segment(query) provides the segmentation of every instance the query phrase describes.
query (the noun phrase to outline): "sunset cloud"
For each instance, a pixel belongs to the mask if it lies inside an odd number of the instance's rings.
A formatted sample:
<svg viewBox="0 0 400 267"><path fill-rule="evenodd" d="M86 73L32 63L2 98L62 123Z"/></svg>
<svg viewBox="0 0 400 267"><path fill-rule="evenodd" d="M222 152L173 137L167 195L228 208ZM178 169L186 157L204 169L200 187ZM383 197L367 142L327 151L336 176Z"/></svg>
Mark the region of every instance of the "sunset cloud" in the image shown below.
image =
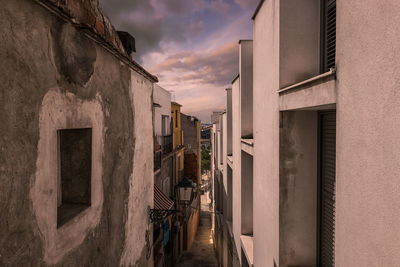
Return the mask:
<svg viewBox="0 0 400 267"><path fill-rule="evenodd" d="M100 0L100 3L116 29L128 31L135 37L137 52L134 58L147 69L159 77L159 85L172 92L175 97L183 106L183 111L188 114L197 116L203 121L209 121L212 110L222 110L225 105L225 90L238 72L238 39L252 39L252 25L251 16L255 8L258 0L118 0Z"/></svg>
<svg viewBox="0 0 400 267"><path fill-rule="evenodd" d="M254 8L260 0L234 0L234 2L242 8L245 9L254 7L252 8Z"/></svg>
<svg viewBox="0 0 400 267"><path fill-rule="evenodd" d="M185 74L177 79L181 82L193 80L199 83L225 85L234 76L237 71L238 61L238 46L237 42L232 42L217 49L206 52L192 51L194 52L183 52L172 55L162 62L158 64L151 71L157 75L157 73L162 73L169 70L176 70L181 71Z"/></svg>

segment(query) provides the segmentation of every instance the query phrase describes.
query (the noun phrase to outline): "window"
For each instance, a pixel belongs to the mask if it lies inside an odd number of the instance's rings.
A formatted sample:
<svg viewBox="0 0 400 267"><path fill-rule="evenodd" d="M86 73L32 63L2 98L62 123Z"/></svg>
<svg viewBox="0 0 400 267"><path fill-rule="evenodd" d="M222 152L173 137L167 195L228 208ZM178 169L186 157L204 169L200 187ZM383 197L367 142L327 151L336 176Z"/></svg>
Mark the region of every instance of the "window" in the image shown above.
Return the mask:
<svg viewBox="0 0 400 267"><path fill-rule="evenodd" d="M91 194L92 150L92 128L85 128L83 129L66 129L57 131L58 135L58 174L57 199L58 203L57 218L57 227L61 226L91 205Z"/></svg>
<svg viewBox="0 0 400 267"><path fill-rule="evenodd" d="M169 116L167 115L162 115L162 126L161 124L162 130L162 135L165 136L169 134L168 126L168 122Z"/></svg>
<svg viewBox="0 0 400 267"><path fill-rule="evenodd" d="M321 13L322 17L321 26L321 53L322 51L321 60L321 66L322 72L326 72L335 67L336 53L336 0L322 0L321 5L322 9Z"/></svg>
<svg viewBox="0 0 400 267"><path fill-rule="evenodd" d="M175 126L177 129L178 125L178 111L175 111Z"/></svg>

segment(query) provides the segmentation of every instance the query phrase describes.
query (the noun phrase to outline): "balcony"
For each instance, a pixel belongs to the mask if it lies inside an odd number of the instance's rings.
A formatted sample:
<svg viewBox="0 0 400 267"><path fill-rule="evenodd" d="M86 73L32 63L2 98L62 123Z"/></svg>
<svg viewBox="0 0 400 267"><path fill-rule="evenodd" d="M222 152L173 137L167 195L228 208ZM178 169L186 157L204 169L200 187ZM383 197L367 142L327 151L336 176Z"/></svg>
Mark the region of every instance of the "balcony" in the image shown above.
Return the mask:
<svg viewBox="0 0 400 267"><path fill-rule="evenodd" d="M162 136L162 150L163 154L167 154L172 152L173 148L173 136L172 134L170 135Z"/></svg>

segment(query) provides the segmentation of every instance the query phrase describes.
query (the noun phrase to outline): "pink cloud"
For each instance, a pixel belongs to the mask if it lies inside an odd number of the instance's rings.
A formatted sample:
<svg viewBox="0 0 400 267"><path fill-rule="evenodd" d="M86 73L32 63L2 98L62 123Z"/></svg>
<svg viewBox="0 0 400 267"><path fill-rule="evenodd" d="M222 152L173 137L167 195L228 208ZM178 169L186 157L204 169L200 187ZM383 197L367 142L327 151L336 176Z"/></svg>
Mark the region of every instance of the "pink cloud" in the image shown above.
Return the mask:
<svg viewBox="0 0 400 267"><path fill-rule="evenodd" d="M215 1L211 2L209 6L212 11L217 12L223 14L227 14L230 9L231 6L227 3L222 0L218 0L220 1Z"/></svg>
<svg viewBox="0 0 400 267"><path fill-rule="evenodd" d="M240 6L240 7L244 9L251 8L251 7L255 8L257 4L260 1L258 0L235 0L235 3Z"/></svg>
<svg viewBox="0 0 400 267"><path fill-rule="evenodd" d="M238 46L237 42L231 42L216 49L206 52L187 51L174 54L162 62L158 64L151 70L153 73L160 74L167 71L174 71L178 70L181 71L181 75L174 80L178 82L191 81L195 81L199 83L212 84L219 84L221 85L229 83L237 72L238 60Z"/></svg>

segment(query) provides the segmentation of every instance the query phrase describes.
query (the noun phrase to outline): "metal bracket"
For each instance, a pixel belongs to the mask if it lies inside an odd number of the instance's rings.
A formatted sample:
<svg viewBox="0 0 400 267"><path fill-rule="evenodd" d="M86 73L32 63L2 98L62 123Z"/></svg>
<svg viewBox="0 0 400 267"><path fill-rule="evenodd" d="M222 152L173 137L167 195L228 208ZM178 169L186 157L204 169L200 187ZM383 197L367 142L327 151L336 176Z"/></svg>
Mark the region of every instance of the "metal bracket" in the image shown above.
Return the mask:
<svg viewBox="0 0 400 267"><path fill-rule="evenodd" d="M171 210L153 209L149 209L149 216L151 223L157 222L161 222L167 217L179 211L175 210Z"/></svg>

